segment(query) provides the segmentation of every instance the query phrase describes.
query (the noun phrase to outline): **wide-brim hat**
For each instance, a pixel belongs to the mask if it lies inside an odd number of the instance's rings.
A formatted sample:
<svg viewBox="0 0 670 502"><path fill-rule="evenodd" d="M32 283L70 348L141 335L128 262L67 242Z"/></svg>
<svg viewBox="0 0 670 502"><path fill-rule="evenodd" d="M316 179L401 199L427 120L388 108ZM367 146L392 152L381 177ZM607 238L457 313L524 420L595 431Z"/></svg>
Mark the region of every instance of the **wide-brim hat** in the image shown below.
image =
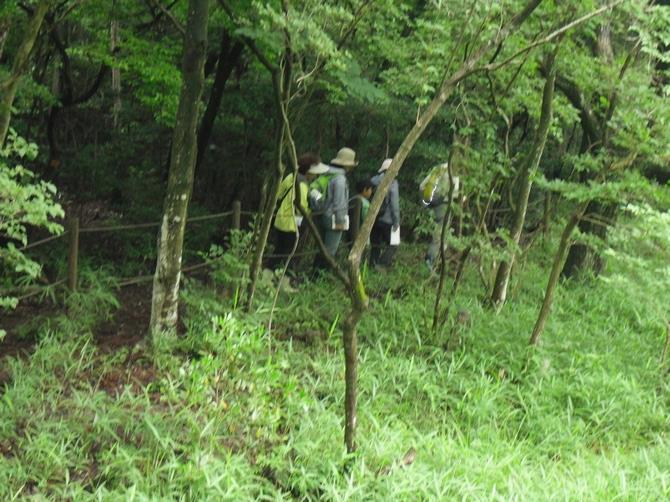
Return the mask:
<svg viewBox="0 0 670 502"><path fill-rule="evenodd" d="M393 159L389 158L387 159L385 159L382 164L378 171L378 173L381 173L385 171L389 168L391 164Z"/></svg>
<svg viewBox="0 0 670 502"><path fill-rule="evenodd" d="M358 161L356 161L356 155L354 151L350 148L344 147L339 150L336 157L329 162L335 165L346 167L354 167L358 165Z"/></svg>
<svg viewBox="0 0 670 502"><path fill-rule="evenodd" d="M319 175L328 172L329 168L328 166L320 162L318 163L313 165L308 169L307 174Z"/></svg>

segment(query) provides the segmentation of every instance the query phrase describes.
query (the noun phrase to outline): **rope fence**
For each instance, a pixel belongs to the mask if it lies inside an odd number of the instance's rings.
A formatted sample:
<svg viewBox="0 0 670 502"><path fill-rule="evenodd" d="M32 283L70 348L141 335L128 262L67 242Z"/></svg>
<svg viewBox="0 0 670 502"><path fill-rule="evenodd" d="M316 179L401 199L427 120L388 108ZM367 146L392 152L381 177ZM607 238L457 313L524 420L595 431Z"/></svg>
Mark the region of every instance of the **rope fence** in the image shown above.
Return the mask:
<svg viewBox="0 0 670 502"><path fill-rule="evenodd" d="M67 277L46 285L38 287L32 287L27 291L23 290L24 294L18 297L19 301L41 294L49 289L65 284L68 290L75 292L78 286L78 269L80 242L80 234L87 234L113 232L160 227L161 222L151 222L92 227L79 227L79 217L72 217L67 220L65 231L60 234L47 237L31 243L18 249L21 251L26 251L66 237L68 241L68 258ZM232 205L233 210L188 218L186 223L193 223L228 217L232 217L230 228L239 230L241 226L241 216L251 216L258 213L251 211L242 211L241 202L236 200ZM140 276L120 279L116 285L122 287L153 281L154 274ZM213 266L221 257L182 268L181 273L187 273ZM265 254L264 258L300 257L318 255L319 249L292 254ZM0 291L0 296L18 293L21 289L17 288L12 290ZM354 222L354 231L358 228L359 222Z"/></svg>
<svg viewBox="0 0 670 502"><path fill-rule="evenodd" d="M66 222L66 230L60 234L47 237L31 243L18 249L21 252L36 248L59 239L67 237L68 243L68 258L67 277L47 285L31 289L18 297L19 301L42 293L48 289L65 284L70 291L76 291L78 283L78 268L80 244L79 240L80 234L87 234L113 232L160 227L161 222L148 222L142 223L92 227L79 227L79 217L71 217ZM195 223L219 218L232 217L231 228L236 229L241 229L241 215L254 215L254 211L241 211L241 202L236 200L232 205L233 210L188 218L186 223ZM118 287L144 282L152 279L154 275L123 279L118 283ZM210 265L212 262L205 262L192 267L181 269L185 272ZM19 290L15 289L6 291L0 291L0 296L8 295Z"/></svg>

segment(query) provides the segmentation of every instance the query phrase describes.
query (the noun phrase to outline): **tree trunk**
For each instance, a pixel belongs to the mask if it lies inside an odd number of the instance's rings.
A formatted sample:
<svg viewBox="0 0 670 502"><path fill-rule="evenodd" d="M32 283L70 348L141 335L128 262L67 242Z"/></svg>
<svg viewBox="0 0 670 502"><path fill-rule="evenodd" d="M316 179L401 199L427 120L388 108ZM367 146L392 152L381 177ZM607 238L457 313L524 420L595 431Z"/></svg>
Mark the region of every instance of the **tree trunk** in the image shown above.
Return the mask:
<svg viewBox="0 0 670 502"><path fill-rule="evenodd" d="M227 31L223 32L214 80L208 102L202 117L198 131L197 146L196 172L200 166L205 155L211 136L212 131L222 100L226 84L242 52L243 44L239 42L235 42L231 47L231 40Z"/></svg>
<svg viewBox="0 0 670 502"><path fill-rule="evenodd" d="M15 57L9 77L0 83L0 147L4 144L8 132L11 115L11 108L19 85L20 77L25 73L28 63L29 57L38 35L50 3L46 0L42 0L35 8Z"/></svg>
<svg viewBox="0 0 670 502"><path fill-rule="evenodd" d="M539 5L542 0L530 0L521 12L489 40L472 53L451 76L445 78L432 101L416 120L395 154L386 174L379 185L371 202L368 214L352 247L348 257L349 293L352 306L345 329L345 343L345 372L352 380L345 378L345 397L352 396L351 400L345 398L345 442L348 453L355 452L356 413L356 391L357 353L347 354L346 350L356 350L357 342L356 327L368 304L368 300L360 273L360 261L374 222L392 182L396 177L405 160L428 125L454 91L458 83L472 73L476 65L491 48L503 42L509 34L516 30Z"/></svg>
<svg viewBox="0 0 670 502"><path fill-rule="evenodd" d="M521 237L526 216L529 197L532 185L531 175L537 170L542 156L553 114L553 98L556 73L555 58L559 45L555 49L549 56L547 62L548 73L544 87L540 118L534 141L528 156L524 159L521 169L514 219L511 231L512 244L509 259L500 261L493 289L491 301L496 311L500 311L505 302L512 268Z"/></svg>
<svg viewBox="0 0 670 502"><path fill-rule="evenodd" d="M189 0L187 28L184 43L182 62L183 81L181 86L179 107L177 113L173 135L170 167L157 255L157 264L154 277L150 326L153 342L162 335L176 333L178 310L178 296L181 272L183 240L188 204L192 189L196 152L196 129L198 114L198 107L204 82L204 65L207 34L208 0Z"/></svg>
<svg viewBox="0 0 670 502"><path fill-rule="evenodd" d="M275 167L275 177L265 202L263 215L255 243L255 248L250 270L250 279L247 291L245 310L249 312L252 308L256 285L262 265L262 261L268 238L278 197L279 187L284 175L283 153L285 144L289 143L291 156L296 157L288 116L288 109L291 91L292 67L292 52L289 31L284 30L284 41L283 64L278 68L265 64L271 71L276 110L277 129ZM283 0L282 4L285 17L288 13L288 0ZM294 182L297 178L297 158L294 158Z"/></svg>
<svg viewBox="0 0 670 502"><path fill-rule="evenodd" d="M247 291L245 309L248 313L253 305L255 290L262 265L262 261L268 238L278 197L279 187L285 171L283 162L284 142L284 138L286 131L285 123L281 117L281 107L284 106L283 99L282 81L287 82L285 79L272 79L277 80L275 92L276 96L278 110L278 119L275 150L275 175L265 199L264 209L257 234L252 261L250 267L250 279Z"/></svg>
<svg viewBox="0 0 670 502"><path fill-rule="evenodd" d="M537 345L541 334L547 321L553 300L553 295L556 288L567 250L570 243L570 238L574 229L577 225L584 213L586 208L586 204L582 204L580 208L572 215L562 233L550 274L547 285L543 302L530 339L528 344Z"/></svg>
<svg viewBox="0 0 670 502"><path fill-rule="evenodd" d="M561 277L566 278L577 277L581 272L591 270L596 276L600 273L603 266L603 261L600 254L591 249L587 244L580 242L571 245L565 264L561 272ZM591 201L586 210L586 214L599 216L605 221L615 219L617 210L616 205L609 204L605 204L595 201ZM592 235L604 241L607 237L608 226L601 224L596 224L590 221L581 220L578 225L579 231L585 235Z"/></svg>
<svg viewBox="0 0 670 502"><path fill-rule="evenodd" d="M112 80L111 84L113 97L112 116L112 126L116 129L119 124L119 115L122 107L121 96L121 69L117 66L113 66L111 70ZM113 20L110 25L110 47L113 57L115 57L119 47L119 24L118 20Z"/></svg>

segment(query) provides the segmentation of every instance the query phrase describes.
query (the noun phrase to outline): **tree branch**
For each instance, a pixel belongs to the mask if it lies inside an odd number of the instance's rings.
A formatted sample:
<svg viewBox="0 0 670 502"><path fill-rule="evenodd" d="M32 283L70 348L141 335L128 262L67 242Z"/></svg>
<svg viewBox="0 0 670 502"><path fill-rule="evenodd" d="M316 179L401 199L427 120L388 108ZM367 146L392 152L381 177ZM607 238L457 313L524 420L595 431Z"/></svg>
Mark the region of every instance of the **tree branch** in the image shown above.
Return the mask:
<svg viewBox="0 0 670 502"><path fill-rule="evenodd" d="M487 64L472 70L472 73L484 70L492 71L506 65L523 54L538 46L548 43L562 34L575 27L604 12L611 9L625 1L623 0L615 0L615 1L577 19L556 30L545 37L530 44L517 52L502 62L494 64Z"/></svg>
<svg viewBox="0 0 670 502"><path fill-rule="evenodd" d="M183 38L186 34L185 29L182 25L176 18L169 9L162 5L161 0L148 0L152 5L156 7L166 16L181 35ZM177 2L175 2L171 5L173 5Z"/></svg>

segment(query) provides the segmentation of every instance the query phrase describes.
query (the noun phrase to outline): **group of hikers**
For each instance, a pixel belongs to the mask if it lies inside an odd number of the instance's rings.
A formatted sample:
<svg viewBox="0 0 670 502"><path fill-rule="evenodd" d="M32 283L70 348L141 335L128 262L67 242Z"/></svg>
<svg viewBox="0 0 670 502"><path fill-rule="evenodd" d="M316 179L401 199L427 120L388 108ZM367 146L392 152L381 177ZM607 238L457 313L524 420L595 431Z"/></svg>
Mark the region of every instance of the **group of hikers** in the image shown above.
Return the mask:
<svg viewBox="0 0 670 502"><path fill-rule="evenodd" d="M355 152L352 148L342 147L326 166L315 153L305 153L298 158L297 180L291 172L281 181L278 191L278 207L274 220L275 238L274 251L266 265L273 270L285 264L287 258L294 249L303 224L303 213L312 215L326 250L330 257L335 257L343 237L351 230L351 219L356 218L361 224L366 219L371 198L390 168L392 159L385 159L373 177L359 181L356 185L356 193L350 197L348 175L359 165ZM400 199L398 181L393 179L373 224L370 236L369 264L376 268L391 267L396 249L400 242ZM445 215L449 192L454 199L458 194L459 178L449 175L446 162L434 167L420 184L423 204L433 211L434 228L431 241L425 257L427 266L432 270L439 254L442 222ZM328 268L328 261L322 253L317 253L312 269L317 272Z"/></svg>

